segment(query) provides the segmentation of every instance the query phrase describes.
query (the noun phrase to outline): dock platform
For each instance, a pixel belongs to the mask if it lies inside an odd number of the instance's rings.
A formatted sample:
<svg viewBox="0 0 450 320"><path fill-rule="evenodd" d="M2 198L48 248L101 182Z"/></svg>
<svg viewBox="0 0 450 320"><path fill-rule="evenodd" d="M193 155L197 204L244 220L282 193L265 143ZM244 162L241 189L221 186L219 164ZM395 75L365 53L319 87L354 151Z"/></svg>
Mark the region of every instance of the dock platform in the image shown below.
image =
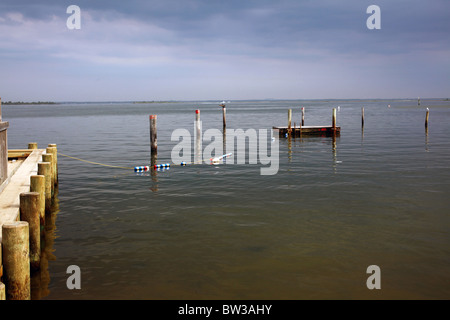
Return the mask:
<svg viewBox="0 0 450 320"><path fill-rule="evenodd" d="M291 126L291 136L295 137L299 137L304 135L323 136L327 136L340 135L340 127L336 127L330 126ZM273 130L279 133L279 137L285 137L289 134L289 126L276 127L274 125Z"/></svg>
<svg viewBox="0 0 450 320"><path fill-rule="evenodd" d="M0 244L2 241L2 230L1 226L6 223L17 221L20 215L20 202L19 196L21 192L30 192L30 177L33 175L37 175L38 169L38 164L42 159L45 149L35 149L33 150L22 150L18 151L14 150L8 150L8 158L18 158L17 160L8 164L8 176L7 178L0 187Z"/></svg>

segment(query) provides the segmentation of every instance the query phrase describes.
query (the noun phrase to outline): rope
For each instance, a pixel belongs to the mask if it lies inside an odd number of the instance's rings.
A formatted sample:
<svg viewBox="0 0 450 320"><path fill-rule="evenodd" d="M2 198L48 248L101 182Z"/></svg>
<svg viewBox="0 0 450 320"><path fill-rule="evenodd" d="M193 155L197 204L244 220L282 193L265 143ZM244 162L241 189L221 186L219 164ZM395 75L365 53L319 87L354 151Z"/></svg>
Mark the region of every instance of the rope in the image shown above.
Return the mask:
<svg viewBox="0 0 450 320"><path fill-rule="evenodd" d="M59 155L84 162L92 164L99 165L107 167L122 169L130 170L135 168L127 167L117 166L111 165L95 162L90 161L78 158L63 154L59 152L58 153Z"/></svg>
<svg viewBox="0 0 450 320"><path fill-rule="evenodd" d="M137 168L130 167L126 167L110 165L96 162L86 160L78 158L63 154L59 152L58 153L59 155L70 158L76 160L92 164L108 167L120 169L133 170ZM230 156L233 153L230 153L214 159L221 160ZM184 165L190 164L194 164L194 162L183 162ZM211 158L211 162L213 159L214 158Z"/></svg>

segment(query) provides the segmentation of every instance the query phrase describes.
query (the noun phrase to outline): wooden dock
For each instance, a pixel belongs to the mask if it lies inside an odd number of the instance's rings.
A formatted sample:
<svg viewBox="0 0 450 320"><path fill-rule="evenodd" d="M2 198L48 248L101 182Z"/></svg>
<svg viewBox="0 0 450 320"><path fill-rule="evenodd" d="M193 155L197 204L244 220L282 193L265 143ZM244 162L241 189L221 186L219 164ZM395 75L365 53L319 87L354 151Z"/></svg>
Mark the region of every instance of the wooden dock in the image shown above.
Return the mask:
<svg viewBox="0 0 450 320"><path fill-rule="evenodd" d="M8 177L0 187L0 244L2 241L2 231L1 226L6 223L18 221L20 216L20 208L19 197L20 193L26 192L30 192L30 177L33 175L37 175L38 171L38 164L42 159L42 155L46 151L43 149L36 149L34 150L27 150L28 156L23 160L18 160L8 163ZM8 159L16 158L17 154L16 150L8 150Z"/></svg>
<svg viewBox="0 0 450 320"><path fill-rule="evenodd" d="M288 109L288 125L279 127L275 126L273 128L274 131L278 132L279 137L290 137L315 136L328 136L333 137L340 135L340 128L336 124L336 108L333 108L332 113L332 125L328 126L304 126L305 112L305 108L301 108L302 115L301 120L301 125L297 126L292 126L292 109Z"/></svg>
<svg viewBox="0 0 450 320"><path fill-rule="evenodd" d="M290 128L286 126L280 127L275 127L274 125L273 130L279 133L279 137L287 137L290 131L291 137L311 136L309 135L316 136L322 136L331 137L334 135L340 135L340 127L326 126L298 126Z"/></svg>
<svg viewBox="0 0 450 320"><path fill-rule="evenodd" d="M49 212L53 201L54 189L57 184L57 150L56 145L50 143L46 149L37 149L37 143L30 143L28 149L10 150L5 149L6 144L2 145L3 162L6 162L6 170L2 174L3 180L0 185L0 281L0 300L29 300L31 296L30 277L32 272L40 269L41 257L41 243L42 232L45 221L45 213Z"/></svg>

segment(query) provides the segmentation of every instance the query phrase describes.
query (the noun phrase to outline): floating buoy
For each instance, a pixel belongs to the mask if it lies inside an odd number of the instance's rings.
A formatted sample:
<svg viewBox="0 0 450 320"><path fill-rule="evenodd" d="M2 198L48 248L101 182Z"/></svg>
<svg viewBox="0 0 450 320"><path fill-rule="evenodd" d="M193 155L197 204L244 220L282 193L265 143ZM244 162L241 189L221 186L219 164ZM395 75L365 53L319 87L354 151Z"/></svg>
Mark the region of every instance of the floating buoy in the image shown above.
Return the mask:
<svg viewBox="0 0 450 320"><path fill-rule="evenodd" d="M150 168L149 166L138 166L134 168L134 171L137 172L147 171L151 169Z"/></svg>
<svg viewBox="0 0 450 320"><path fill-rule="evenodd" d="M155 165L154 166L155 169L162 168L166 168L170 167L170 165L168 162L167 164L163 164Z"/></svg>
<svg viewBox="0 0 450 320"><path fill-rule="evenodd" d="M211 164L216 165L218 165L223 158L227 158L231 156L232 154L233 153L229 153L224 155L223 155L219 157L211 158L210 157Z"/></svg>
<svg viewBox="0 0 450 320"><path fill-rule="evenodd" d="M218 158L212 158L210 159L211 163L211 164L216 165L218 165L220 163L220 159Z"/></svg>

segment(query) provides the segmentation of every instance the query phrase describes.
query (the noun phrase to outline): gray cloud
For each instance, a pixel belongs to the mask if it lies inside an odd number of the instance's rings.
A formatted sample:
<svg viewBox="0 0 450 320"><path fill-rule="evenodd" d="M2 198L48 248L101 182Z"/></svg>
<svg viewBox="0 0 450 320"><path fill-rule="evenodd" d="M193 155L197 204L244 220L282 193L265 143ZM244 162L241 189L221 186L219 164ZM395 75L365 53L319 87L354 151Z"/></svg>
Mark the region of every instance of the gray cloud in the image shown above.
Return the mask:
<svg viewBox="0 0 450 320"><path fill-rule="evenodd" d="M366 77L387 77L399 84L411 77L411 65L417 70L427 70L428 75L449 65L449 41L450 23L446 16L450 8L449 2L444 0L422 1L376 1L382 11L382 29L374 31L366 29L366 8L373 2L356 0L346 1L323 0L319 1L274 0L218 1L181 0L147 1L142 0L120 1L93 0L73 1L23 1L3 0L0 6L0 40L4 44L0 56L0 68L18 77L17 69L26 65L28 69L44 73L51 69L51 75L69 83L88 83L95 78L107 81L108 77L120 77L127 79L148 74L146 83L152 85L155 78L177 84L182 78L212 88L211 80L220 73L222 86L229 87L231 82L241 87L250 87L258 78L264 88L278 89L278 96L294 91L294 86L306 88L303 93L320 94L318 86L332 92L331 86L337 83L346 94L353 92L342 86L363 86L361 81L351 80ZM65 28L66 8L73 3L81 7L82 13L82 30L70 31ZM0 83L3 87L12 90L11 84ZM377 91L389 92L378 84ZM81 73L79 78L65 75ZM439 92L441 85L432 92ZM350 77L343 81L342 75Z"/></svg>

